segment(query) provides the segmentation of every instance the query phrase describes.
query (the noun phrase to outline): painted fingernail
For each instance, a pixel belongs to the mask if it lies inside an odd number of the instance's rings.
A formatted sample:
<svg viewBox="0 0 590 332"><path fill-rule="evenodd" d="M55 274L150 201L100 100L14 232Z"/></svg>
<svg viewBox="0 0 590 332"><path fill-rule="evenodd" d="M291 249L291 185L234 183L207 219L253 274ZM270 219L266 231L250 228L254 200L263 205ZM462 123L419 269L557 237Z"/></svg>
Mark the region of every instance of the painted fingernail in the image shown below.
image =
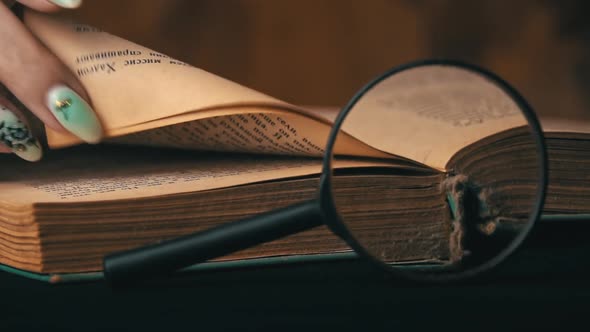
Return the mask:
<svg viewBox="0 0 590 332"><path fill-rule="evenodd" d="M88 143L98 143L103 136L103 129L96 115L90 105L75 92L67 86L59 85L50 89L47 94L47 105L59 122L69 131L76 136Z"/></svg>
<svg viewBox="0 0 590 332"><path fill-rule="evenodd" d="M28 127L10 110L0 105L0 142L12 149L12 151L22 159L33 162L40 160L42 156L42 149L37 139L33 137Z"/></svg>
<svg viewBox="0 0 590 332"><path fill-rule="evenodd" d="M71 9L76 8L81 6L82 2L82 0L47 0L50 2L56 5L64 8Z"/></svg>

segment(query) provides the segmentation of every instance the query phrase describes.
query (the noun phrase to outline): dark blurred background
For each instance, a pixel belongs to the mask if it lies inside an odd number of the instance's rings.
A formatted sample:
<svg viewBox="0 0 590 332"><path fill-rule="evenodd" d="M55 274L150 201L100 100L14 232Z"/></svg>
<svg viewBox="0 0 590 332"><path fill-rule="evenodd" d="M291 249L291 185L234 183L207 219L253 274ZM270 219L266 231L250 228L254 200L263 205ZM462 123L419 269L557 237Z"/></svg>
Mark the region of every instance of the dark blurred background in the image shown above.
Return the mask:
<svg viewBox="0 0 590 332"><path fill-rule="evenodd" d="M329 105L342 105L364 84L374 76L391 67L412 60L429 57L449 57L465 60L486 67L502 76L519 89L541 115L590 118L590 23L586 18L590 8L590 2L578 0L563 1L537 0L365 0L85 0L83 8L68 14L81 23L87 23L286 101L298 104Z"/></svg>

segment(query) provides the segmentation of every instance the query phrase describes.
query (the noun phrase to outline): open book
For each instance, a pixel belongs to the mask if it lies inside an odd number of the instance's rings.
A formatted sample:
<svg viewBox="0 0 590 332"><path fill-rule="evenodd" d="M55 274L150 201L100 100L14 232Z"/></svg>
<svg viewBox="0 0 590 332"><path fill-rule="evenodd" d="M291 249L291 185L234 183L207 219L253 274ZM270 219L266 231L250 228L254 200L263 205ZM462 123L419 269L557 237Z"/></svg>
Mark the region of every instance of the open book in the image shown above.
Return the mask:
<svg viewBox="0 0 590 332"><path fill-rule="evenodd" d="M34 34L76 74L86 89L106 132L106 144L85 146L75 137L47 130L47 144L54 149L39 163L27 164L10 156L0 156L0 263L19 269L44 274L54 274L99 271L105 254L175 237L312 198L316 193L326 139L337 110L298 107L260 93L89 26L64 23L40 14L26 13L25 22ZM505 175L520 176L523 183L534 183L537 175L529 174L530 160L519 151L524 120L512 104L506 104L491 116L483 116L468 123L457 123L461 110L442 118L424 112L399 114L382 112L383 128L362 128L363 121L351 121L335 152L378 159L340 158L335 163L339 192L348 193L339 203L344 206L362 196L366 201L394 195L397 202L387 213L399 214L399 231L393 240L396 244L390 258L399 262L441 262L456 259L451 238L451 213L442 184L450 171L459 172L464 168L504 168ZM546 206L546 213L590 213L590 124L561 122L546 128L551 162L550 186ZM331 254L350 251L347 245L324 226L220 258L228 260ZM427 103L417 96L407 100L388 94L376 99L382 104L360 106L377 111L394 103L414 102ZM505 201L512 201L511 191L514 185L506 182L498 190ZM450 84L468 89L476 83L449 78ZM382 184L367 191L357 188L361 180ZM378 214L368 210L364 216L378 224ZM413 86L398 86L390 90L417 91Z"/></svg>

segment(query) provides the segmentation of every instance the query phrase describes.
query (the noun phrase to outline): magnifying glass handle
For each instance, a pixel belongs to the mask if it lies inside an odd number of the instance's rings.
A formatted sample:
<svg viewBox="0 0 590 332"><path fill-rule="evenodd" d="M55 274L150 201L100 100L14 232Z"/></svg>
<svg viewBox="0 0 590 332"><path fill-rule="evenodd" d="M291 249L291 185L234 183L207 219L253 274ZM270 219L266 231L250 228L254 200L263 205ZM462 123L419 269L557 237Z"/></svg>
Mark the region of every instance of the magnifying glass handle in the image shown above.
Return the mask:
<svg viewBox="0 0 590 332"><path fill-rule="evenodd" d="M199 263L243 249L315 227L324 224L318 200L312 200L249 218L226 224L194 234L156 244L106 256L103 263L104 275L107 282L113 286L127 285L141 280L164 275L185 267Z"/></svg>

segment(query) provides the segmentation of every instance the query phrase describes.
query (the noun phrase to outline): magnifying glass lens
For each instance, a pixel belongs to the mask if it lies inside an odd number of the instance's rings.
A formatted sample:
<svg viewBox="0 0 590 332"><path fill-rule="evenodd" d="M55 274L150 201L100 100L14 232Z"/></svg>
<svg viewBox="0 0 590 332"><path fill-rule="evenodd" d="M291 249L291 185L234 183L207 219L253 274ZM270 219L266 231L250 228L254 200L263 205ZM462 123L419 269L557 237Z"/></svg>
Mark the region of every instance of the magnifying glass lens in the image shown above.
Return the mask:
<svg viewBox="0 0 590 332"><path fill-rule="evenodd" d="M524 238L539 214L544 192L544 157L540 130L532 112L521 97L503 81L491 74L471 67L439 63L431 63L400 69L389 73L371 83L355 97L335 123L340 129L331 144L331 196L340 221L334 227L342 232L353 247L389 269L395 269L408 263L420 263L456 273L473 273L496 264L513 251ZM343 169L335 166L345 161L362 158L367 166L361 169ZM431 273L436 269L424 269Z"/></svg>

